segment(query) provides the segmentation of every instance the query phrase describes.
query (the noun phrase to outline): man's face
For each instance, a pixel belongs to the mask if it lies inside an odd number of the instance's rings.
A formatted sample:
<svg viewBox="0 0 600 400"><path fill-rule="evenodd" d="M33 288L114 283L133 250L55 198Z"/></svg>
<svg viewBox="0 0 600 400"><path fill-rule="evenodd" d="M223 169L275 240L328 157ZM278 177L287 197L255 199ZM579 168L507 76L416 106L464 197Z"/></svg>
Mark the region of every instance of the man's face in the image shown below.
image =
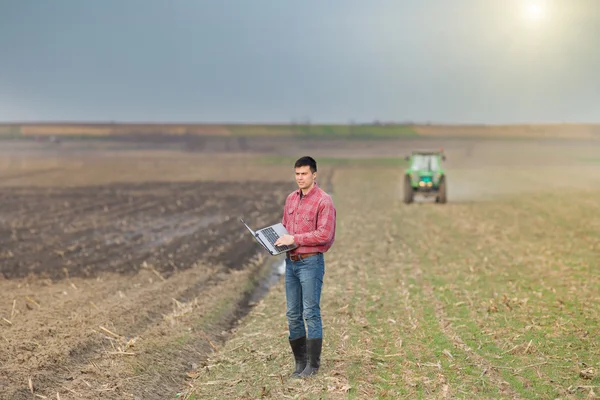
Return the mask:
<svg viewBox="0 0 600 400"><path fill-rule="evenodd" d="M306 189L312 186L313 182L316 177L316 172L312 173L309 166L303 166L295 168L295 175L296 181L300 189Z"/></svg>

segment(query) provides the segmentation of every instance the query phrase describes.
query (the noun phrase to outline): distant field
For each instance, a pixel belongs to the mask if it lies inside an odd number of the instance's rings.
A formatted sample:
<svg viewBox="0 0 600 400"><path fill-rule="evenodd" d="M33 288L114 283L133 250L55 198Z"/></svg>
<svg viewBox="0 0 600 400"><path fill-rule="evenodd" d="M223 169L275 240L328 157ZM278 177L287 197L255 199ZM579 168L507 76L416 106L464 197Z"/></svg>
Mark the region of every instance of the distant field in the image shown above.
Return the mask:
<svg viewBox="0 0 600 400"><path fill-rule="evenodd" d="M408 162L399 157L318 157L318 166L347 166L364 167L368 166L397 167L404 167L408 166ZM293 165L297 157L273 156L265 156L258 158L258 163L265 165L278 165L289 166Z"/></svg>
<svg viewBox="0 0 600 400"><path fill-rule="evenodd" d="M247 126L242 125L238 126L229 126L228 128L231 133L237 135L272 135L281 136L298 135L314 137L324 137L328 138L337 136L344 137L356 137L381 136L385 137L406 136L416 136L418 135L412 127L403 125L304 125L267 125Z"/></svg>
<svg viewBox="0 0 600 400"><path fill-rule="evenodd" d="M479 138L550 138L591 139L600 138L600 125L586 124L520 125L377 125L291 124L93 124L77 123L51 124L37 123L35 124L0 124L0 137L60 136L65 137L113 137L137 135L144 136L152 135L165 136L238 136L287 137L334 138L351 138L438 137Z"/></svg>
<svg viewBox="0 0 600 400"><path fill-rule="evenodd" d="M448 137L483 137L506 138L550 138L573 139L587 139L600 138L600 125L586 124L554 124L540 125L532 124L530 125L474 125L470 126L450 125L430 125L412 126L416 133L421 136Z"/></svg>
<svg viewBox="0 0 600 400"><path fill-rule="evenodd" d="M135 135L181 135L218 136L283 136L336 137L369 137L378 136L385 137L408 136L417 136L416 132L409 126L401 125L267 125L248 125L244 124L234 125L173 124L28 124L26 125L0 125L0 135L9 136L108 136Z"/></svg>

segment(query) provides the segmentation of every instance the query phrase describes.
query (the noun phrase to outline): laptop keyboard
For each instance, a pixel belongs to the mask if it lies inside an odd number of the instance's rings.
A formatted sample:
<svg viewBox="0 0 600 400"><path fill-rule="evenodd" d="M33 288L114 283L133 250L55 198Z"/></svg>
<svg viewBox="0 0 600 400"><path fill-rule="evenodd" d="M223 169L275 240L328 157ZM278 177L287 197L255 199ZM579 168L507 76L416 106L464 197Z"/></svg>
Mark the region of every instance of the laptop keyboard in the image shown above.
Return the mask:
<svg viewBox="0 0 600 400"><path fill-rule="evenodd" d="M263 228L262 232L269 242L279 251L286 251L293 248L291 247L293 246L275 246L274 244L277 240L279 237L273 228L269 227L264 229Z"/></svg>

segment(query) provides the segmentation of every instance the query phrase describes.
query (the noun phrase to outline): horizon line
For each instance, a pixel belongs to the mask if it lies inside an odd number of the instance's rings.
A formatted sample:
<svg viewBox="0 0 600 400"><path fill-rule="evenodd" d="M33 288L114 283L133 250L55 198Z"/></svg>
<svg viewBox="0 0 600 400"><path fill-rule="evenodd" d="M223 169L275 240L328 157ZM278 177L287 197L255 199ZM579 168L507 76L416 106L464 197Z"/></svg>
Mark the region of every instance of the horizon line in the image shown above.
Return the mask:
<svg viewBox="0 0 600 400"><path fill-rule="evenodd" d="M318 121L310 122L279 122L275 121L269 122L229 122L185 121L121 121L111 120L107 121L91 120L49 120L27 121L0 121L0 125L80 125L178 125L231 126L288 126L309 125L316 126L320 125L339 126L364 125L381 126L391 125L404 126L510 126L541 126L574 125L600 125L600 121L596 122L531 122L483 123L467 122L463 123L459 122L438 122L428 121L424 122L412 121L395 121L377 120L361 122L362 121L345 122L322 122Z"/></svg>

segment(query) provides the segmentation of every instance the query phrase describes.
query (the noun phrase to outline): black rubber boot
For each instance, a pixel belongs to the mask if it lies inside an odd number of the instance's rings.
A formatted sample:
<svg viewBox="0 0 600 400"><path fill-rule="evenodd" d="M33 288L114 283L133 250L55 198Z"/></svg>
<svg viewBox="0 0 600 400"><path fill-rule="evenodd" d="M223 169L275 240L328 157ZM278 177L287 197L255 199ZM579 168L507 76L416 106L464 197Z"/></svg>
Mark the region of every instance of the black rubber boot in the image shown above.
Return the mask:
<svg viewBox="0 0 600 400"><path fill-rule="evenodd" d="M317 374L320 366L320 358L322 347L322 337L317 339L308 339L307 344L308 362L305 369L299 374L300 378L304 378L313 375Z"/></svg>
<svg viewBox="0 0 600 400"><path fill-rule="evenodd" d="M306 336L293 340L289 340L290 345L292 349L295 360L295 369L291 376L294 378L298 378L300 373L304 370L307 364L307 353Z"/></svg>

